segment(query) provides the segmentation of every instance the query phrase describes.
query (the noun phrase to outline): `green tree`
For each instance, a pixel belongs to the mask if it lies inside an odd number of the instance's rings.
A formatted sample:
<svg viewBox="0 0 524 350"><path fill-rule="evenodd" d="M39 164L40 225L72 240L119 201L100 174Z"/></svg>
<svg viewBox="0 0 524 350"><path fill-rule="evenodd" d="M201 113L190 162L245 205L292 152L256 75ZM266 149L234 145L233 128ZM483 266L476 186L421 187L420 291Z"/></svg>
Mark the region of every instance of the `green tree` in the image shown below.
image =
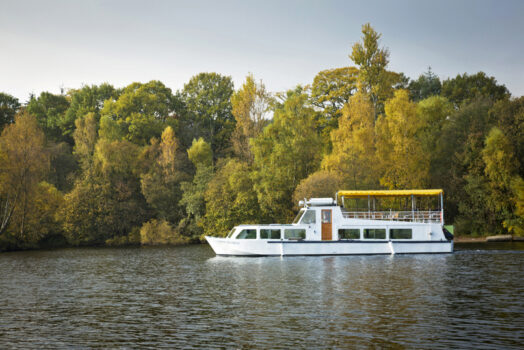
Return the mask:
<svg viewBox="0 0 524 350"><path fill-rule="evenodd" d="M98 125L95 114L92 112L88 112L85 116L77 118L75 121L75 129L73 135L75 145L74 148L74 153L84 170L90 167L92 163L95 146L98 138Z"/></svg>
<svg viewBox="0 0 524 350"><path fill-rule="evenodd" d="M0 93L0 133L5 126L14 122L14 118L16 114L20 107L20 104L18 99L8 94L4 93Z"/></svg>
<svg viewBox="0 0 524 350"><path fill-rule="evenodd" d="M455 78L445 80L442 85L442 90L441 94L457 106L461 105L464 102L470 102L476 98L485 97L494 101L507 98L511 95L504 85L498 85L496 79L493 77L489 77L483 72L479 72L473 75L469 75L466 73L457 75Z"/></svg>
<svg viewBox="0 0 524 350"><path fill-rule="evenodd" d="M246 77L245 82L240 90L234 93L231 97L232 113L236 121L235 129L232 134L231 141L235 155L242 160L251 164L253 160L253 156L250 147L249 140L257 136L267 124L267 117L271 100L270 96L262 82L256 83L254 78L251 74Z"/></svg>
<svg viewBox="0 0 524 350"><path fill-rule="evenodd" d="M283 104L275 109L272 123L267 126L259 136L252 140L252 150L255 158L254 163L254 174L255 188L263 215L270 221L283 221L292 218L293 214L291 208L292 194L299 182L317 169L321 158L321 140L315 129L315 110L307 105L308 96L299 89L287 92L287 98Z"/></svg>
<svg viewBox="0 0 524 350"><path fill-rule="evenodd" d="M183 194L180 203L185 209L186 213L186 217L180 224L180 229L193 238L198 238L202 233L202 220L205 214L205 192L208 184L213 177L213 154L210 145L201 138L193 140L192 146L188 150L188 156L196 169L192 182L187 181L181 183L181 187Z"/></svg>
<svg viewBox="0 0 524 350"><path fill-rule="evenodd" d="M440 95L442 86L440 79L432 71L430 66L427 72L421 74L417 80L414 80L409 83L408 89L410 93L410 96L413 101L420 101L432 96Z"/></svg>
<svg viewBox="0 0 524 350"><path fill-rule="evenodd" d="M106 100L101 111L100 132L100 136L112 140L125 139L139 145L146 145L152 137L159 137L166 126L170 125L176 129L178 128L177 117L177 111L181 109L181 103L176 97L172 95L171 90L159 81L151 81L145 84L139 83L133 83L124 88L122 92L118 98L114 100Z"/></svg>
<svg viewBox="0 0 524 350"><path fill-rule="evenodd" d="M191 78L185 86L180 95L185 104L187 113L184 118L184 128L190 138L189 140L203 137L205 141L210 144L214 155L217 158L224 156L230 147L230 137L235 127L235 120L232 113L231 97L234 91L234 87L231 77L222 75L215 73L201 73Z"/></svg>
<svg viewBox="0 0 524 350"><path fill-rule="evenodd" d="M57 142L66 142L72 145L72 140L70 136L63 134L61 129L62 121L69 106L69 101L67 96L53 94L49 92L42 92L38 98L32 96L26 107L28 112L36 117L37 120L44 133L48 139Z"/></svg>
<svg viewBox="0 0 524 350"><path fill-rule="evenodd" d="M355 93L357 86L357 82L359 71L356 67L345 67L321 71L315 77L311 89L311 103L315 106L322 109L321 119L319 123L322 129L322 133L328 137L332 130L336 128L338 123L338 119L341 115L343 106L348 103L351 96Z"/></svg>
<svg viewBox="0 0 524 350"><path fill-rule="evenodd" d="M63 135L70 137L72 136L75 129L77 119L82 118L91 113L94 116L97 124L100 118L100 112L103 107L105 100L113 100L118 97L119 93L112 85L105 83L98 86L96 85L86 85L79 89L72 89L67 92L70 100L70 105L60 123L60 127Z"/></svg>
<svg viewBox="0 0 524 350"><path fill-rule="evenodd" d="M206 208L203 226L206 234L214 236L225 236L231 228L239 224L256 223L259 218L260 207L259 207L256 193L253 188L253 182L251 178L251 171L248 164L235 159L229 159L217 172L208 185L205 195Z"/></svg>

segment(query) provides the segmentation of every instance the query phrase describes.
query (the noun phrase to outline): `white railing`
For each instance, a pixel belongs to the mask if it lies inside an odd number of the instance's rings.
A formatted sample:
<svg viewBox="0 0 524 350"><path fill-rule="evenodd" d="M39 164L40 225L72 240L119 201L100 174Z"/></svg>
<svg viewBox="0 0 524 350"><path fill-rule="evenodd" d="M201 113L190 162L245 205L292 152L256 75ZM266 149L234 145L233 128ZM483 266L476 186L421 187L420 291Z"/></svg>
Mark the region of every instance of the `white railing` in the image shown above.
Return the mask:
<svg viewBox="0 0 524 350"><path fill-rule="evenodd" d="M441 222L441 211L391 211L342 211L343 217L349 219L357 219L380 220L405 221L408 222L422 222L426 223L430 222L439 223Z"/></svg>

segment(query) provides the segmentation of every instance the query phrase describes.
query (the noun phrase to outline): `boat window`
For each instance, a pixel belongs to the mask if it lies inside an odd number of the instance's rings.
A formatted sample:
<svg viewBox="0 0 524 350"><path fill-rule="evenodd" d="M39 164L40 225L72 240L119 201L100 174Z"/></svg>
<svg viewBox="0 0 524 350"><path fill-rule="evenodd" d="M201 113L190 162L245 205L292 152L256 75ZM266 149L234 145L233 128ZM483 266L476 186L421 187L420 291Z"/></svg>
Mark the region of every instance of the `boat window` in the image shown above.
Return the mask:
<svg viewBox="0 0 524 350"><path fill-rule="evenodd" d="M234 233L236 228L234 228L236 227L232 228L230 232L228 233L227 238L228 238L232 237L233 233Z"/></svg>
<svg viewBox="0 0 524 350"><path fill-rule="evenodd" d="M301 209L295 218L293 222L293 224L297 224L299 222L301 217L305 210L306 209Z"/></svg>
<svg viewBox="0 0 524 350"><path fill-rule="evenodd" d="M237 235L236 239L256 239L256 229L244 229Z"/></svg>
<svg viewBox="0 0 524 350"><path fill-rule="evenodd" d="M339 229L338 231L338 235L339 239L360 239L360 229Z"/></svg>
<svg viewBox="0 0 524 350"><path fill-rule="evenodd" d="M412 229L408 228L403 228L401 229L390 229L390 238L393 239L412 239Z"/></svg>
<svg viewBox="0 0 524 350"><path fill-rule="evenodd" d="M284 232L285 239L297 240L304 239L305 239L306 235L306 233L305 229L285 229Z"/></svg>
<svg viewBox="0 0 524 350"><path fill-rule="evenodd" d="M386 229L372 228L368 228L364 229L364 238L367 239L385 239L386 237Z"/></svg>
<svg viewBox="0 0 524 350"><path fill-rule="evenodd" d="M331 210L322 210L322 223L325 223L330 224L331 222Z"/></svg>
<svg viewBox="0 0 524 350"><path fill-rule="evenodd" d="M281 239L281 230L279 229L261 229L260 232L260 238L263 239Z"/></svg>
<svg viewBox="0 0 524 350"><path fill-rule="evenodd" d="M304 224L315 224L316 222L316 214L315 210L307 210L303 216L302 215L301 223Z"/></svg>

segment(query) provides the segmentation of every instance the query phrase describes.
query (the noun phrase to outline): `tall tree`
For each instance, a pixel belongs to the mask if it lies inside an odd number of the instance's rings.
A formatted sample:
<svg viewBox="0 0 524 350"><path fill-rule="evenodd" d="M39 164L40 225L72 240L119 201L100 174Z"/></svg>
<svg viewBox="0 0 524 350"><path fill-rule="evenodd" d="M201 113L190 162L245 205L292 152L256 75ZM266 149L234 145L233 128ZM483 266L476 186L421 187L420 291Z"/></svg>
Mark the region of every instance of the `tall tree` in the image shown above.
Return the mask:
<svg viewBox="0 0 524 350"><path fill-rule="evenodd" d="M26 238L26 220L30 212L29 207L38 183L44 179L49 167L49 158L45 150L45 137L38 125L35 117L24 111L15 116L15 122L5 127L0 138L0 159L2 163L0 167L0 197L1 201L0 226L0 236L8 229L12 219L16 216L16 235L21 241Z"/></svg>
<svg viewBox="0 0 524 350"><path fill-rule="evenodd" d="M344 107L342 115L339 121L339 127L331 133L331 138L333 149L331 153L325 156L322 162L322 169L336 173L342 179L344 184L350 188L357 189L368 189L376 186L379 177L376 171L375 146L375 121L374 108L369 98L369 96L362 92L358 92L350 100L349 104Z"/></svg>
<svg viewBox="0 0 524 350"><path fill-rule="evenodd" d="M141 175L141 189L147 201L155 211L158 218L168 221L173 224L177 224L183 217L183 211L179 204L182 194L180 183L187 180L188 175L184 170L187 161L172 128L168 126L162 133L160 144L152 143L150 149L155 153L153 162L148 172Z"/></svg>
<svg viewBox="0 0 524 350"><path fill-rule="evenodd" d="M394 97L386 102L385 109L385 115L381 116L377 122L377 153L382 173L381 184L391 189L425 188L428 182L429 172L429 159L420 140L420 134L424 127L423 121L417 118L415 104L409 100L409 93L405 90L397 90Z"/></svg>
<svg viewBox="0 0 524 350"><path fill-rule="evenodd" d="M374 30L369 23L362 26L362 42L355 43L352 48L352 52L348 57L359 67L359 89L370 96L370 100L375 108L375 114L376 118L382 111L384 102L393 95L393 87L399 82L401 77L399 74L387 71L386 69L389 62L389 51L385 48L379 48L379 42L381 35Z"/></svg>
<svg viewBox="0 0 524 350"><path fill-rule="evenodd" d="M229 139L235 127L235 120L232 113L231 97L234 91L233 83L231 77L222 75L215 73L200 73L192 78L184 87L180 94L182 99L185 103L187 111L185 118L185 130L188 134L189 140L203 137L205 141L210 144L215 158L219 158L226 154L230 146Z"/></svg>
<svg viewBox="0 0 524 350"><path fill-rule="evenodd" d="M287 92L287 98L284 103L276 108L272 123L266 127L258 137L252 140L252 148L254 156L254 170L255 188L262 211L267 220L274 221L284 221L293 217L290 205L293 192L300 181L318 168L321 156L321 140L316 131L314 122L316 111L307 105L308 96L299 89Z"/></svg>
<svg viewBox="0 0 524 350"><path fill-rule="evenodd" d="M194 238L198 238L202 233L203 218L205 214L205 192L208 184L213 177L213 155L211 147L203 138L193 140L192 146L187 151L189 158L194 165L196 171L192 181L181 182L181 187L183 194L180 203L185 208L186 214L186 218L181 222L180 226L185 229L186 233Z"/></svg>
<svg viewBox="0 0 524 350"><path fill-rule="evenodd" d="M20 104L18 99L8 94L4 93L0 93L0 133L5 126L14 122L14 118L17 112L20 107Z"/></svg>
<svg viewBox="0 0 524 350"><path fill-rule="evenodd" d="M249 140L255 137L262 131L263 127L267 124L267 120L271 98L262 82L256 83L254 78L251 74L246 77L245 82L240 90L234 93L231 97L232 113L236 121L236 125L231 138L233 148L235 155L245 162L252 163L253 157L250 147Z"/></svg>

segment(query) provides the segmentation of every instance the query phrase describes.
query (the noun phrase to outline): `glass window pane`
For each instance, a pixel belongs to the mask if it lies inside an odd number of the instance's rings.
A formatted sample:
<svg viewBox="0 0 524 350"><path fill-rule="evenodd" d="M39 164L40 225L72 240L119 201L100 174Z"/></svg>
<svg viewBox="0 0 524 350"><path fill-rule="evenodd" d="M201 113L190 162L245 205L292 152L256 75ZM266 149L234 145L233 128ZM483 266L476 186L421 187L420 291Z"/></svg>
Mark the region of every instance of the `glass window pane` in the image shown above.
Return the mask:
<svg viewBox="0 0 524 350"><path fill-rule="evenodd" d="M316 222L316 217L315 219L316 214L315 210L307 210L303 216L301 222L303 224L315 224Z"/></svg>
<svg viewBox="0 0 524 350"><path fill-rule="evenodd" d="M301 239L305 239L306 235L306 233L305 229L285 229L284 232L285 239L294 239L296 240Z"/></svg>
<svg viewBox="0 0 524 350"><path fill-rule="evenodd" d="M393 239L412 239L412 229L402 228L404 229L390 229L390 238Z"/></svg>
<svg viewBox="0 0 524 350"><path fill-rule="evenodd" d="M367 239L385 239L386 237L386 229L382 229L374 228L376 229L369 228L371 229L366 228L365 230L364 228L364 238Z"/></svg>
<svg viewBox="0 0 524 350"><path fill-rule="evenodd" d="M301 217L305 210L306 209L301 209L295 218L293 222L294 224L298 223Z"/></svg>
<svg viewBox="0 0 524 350"><path fill-rule="evenodd" d="M338 234L339 232L339 239L360 239L360 229L339 229Z"/></svg>
<svg viewBox="0 0 524 350"><path fill-rule="evenodd" d="M280 229L261 229L260 232L260 238L263 239L278 239L282 238L280 236L281 234Z"/></svg>
<svg viewBox="0 0 524 350"><path fill-rule="evenodd" d="M237 239L256 239L256 229L245 229L241 231L236 238Z"/></svg>
<svg viewBox="0 0 524 350"><path fill-rule="evenodd" d="M331 210L322 210L322 223L331 223Z"/></svg>

